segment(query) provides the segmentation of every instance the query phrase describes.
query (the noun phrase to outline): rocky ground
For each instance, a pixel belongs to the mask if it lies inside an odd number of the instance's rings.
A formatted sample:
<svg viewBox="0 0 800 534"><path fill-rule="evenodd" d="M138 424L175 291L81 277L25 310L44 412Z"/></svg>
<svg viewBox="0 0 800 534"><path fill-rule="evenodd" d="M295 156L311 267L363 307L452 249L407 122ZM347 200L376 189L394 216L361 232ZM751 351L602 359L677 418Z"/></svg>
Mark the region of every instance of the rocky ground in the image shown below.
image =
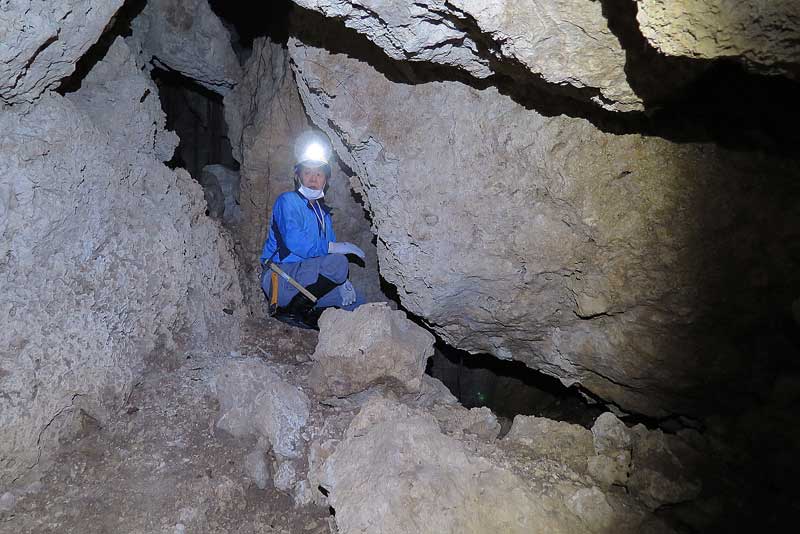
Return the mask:
<svg viewBox="0 0 800 534"><path fill-rule="evenodd" d="M219 403L209 394L209 383L214 369L231 354L183 354L180 361L169 357L162 367L152 369L135 388L124 408L102 429L85 417L81 435L64 446L49 472L26 490L4 495L0 508L0 533L105 533L120 532L137 533L228 532L251 533L328 533L328 510L318 507L294 508L291 497L269 486L261 491L244 473L245 442L215 429ZM307 334L270 321L250 325L239 352L258 356L266 361L292 361L297 353L308 355L313 349L317 334Z"/></svg>
<svg viewBox="0 0 800 534"><path fill-rule="evenodd" d="M695 434L669 435L637 425L631 429L607 411L590 428L534 416L517 416L504 438L497 418L487 407L464 409L440 381L422 373L433 350L433 336L384 304L371 304L353 313L328 311L321 320L321 333L300 331L270 320L247 324L240 346L228 354L194 352L166 355L138 383L122 409L102 427L90 417L82 417L79 436L63 445L50 469L38 481L0 496L0 532L175 533L191 532L320 533L395 532L399 533L486 532L674 532L655 510L696 498L702 489L694 468L704 441Z"/></svg>

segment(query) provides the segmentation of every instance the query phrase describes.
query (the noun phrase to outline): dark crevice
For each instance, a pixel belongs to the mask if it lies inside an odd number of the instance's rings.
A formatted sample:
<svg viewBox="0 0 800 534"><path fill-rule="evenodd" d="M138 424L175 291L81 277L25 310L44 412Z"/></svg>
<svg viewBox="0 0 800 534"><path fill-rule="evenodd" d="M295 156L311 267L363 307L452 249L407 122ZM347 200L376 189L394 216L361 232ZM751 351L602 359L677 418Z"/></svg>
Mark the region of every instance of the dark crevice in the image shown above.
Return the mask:
<svg viewBox="0 0 800 534"><path fill-rule="evenodd" d="M157 86L162 106L166 114L166 129L177 132L180 142L172 159L166 164L172 168L182 167L189 171L194 177L198 177L206 165L218 163L238 170L238 164L232 156L230 142L227 136L227 125L225 121L223 99L220 95L205 88L193 80L177 72L154 68L151 75Z"/></svg>
<svg viewBox="0 0 800 534"><path fill-rule="evenodd" d="M218 94L205 88L193 80L174 71L154 68L151 74L157 86L162 107L166 115L166 129L176 132L180 140L172 159L165 164L171 168L184 168L202 185L208 206L207 215L217 218L222 218L227 222L235 222L238 218L238 184L237 172L240 164L233 158L230 141L227 136L227 124L225 118L223 98ZM218 179L222 177L203 170L209 165L221 165L234 172L223 176L236 178L227 186ZM231 198L231 187L235 192Z"/></svg>
<svg viewBox="0 0 800 534"><path fill-rule="evenodd" d="M119 37L128 37L132 34L131 23L141 12L145 7L147 0L127 0L112 18L98 41L88 49L86 53L78 60L74 72L69 76L63 79L56 91L62 95L74 92L80 89L83 80L99 61L103 60L114 41Z"/></svg>

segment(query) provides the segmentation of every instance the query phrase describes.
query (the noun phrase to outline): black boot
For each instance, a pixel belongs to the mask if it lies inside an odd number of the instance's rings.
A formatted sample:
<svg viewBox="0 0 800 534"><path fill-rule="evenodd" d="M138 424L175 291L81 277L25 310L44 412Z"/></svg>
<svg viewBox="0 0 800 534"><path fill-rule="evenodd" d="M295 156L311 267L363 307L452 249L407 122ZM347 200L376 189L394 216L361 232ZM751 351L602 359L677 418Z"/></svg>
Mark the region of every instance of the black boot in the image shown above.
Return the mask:
<svg viewBox="0 0 800 534"><path fill-rule="evenodd" d="M318 329L318 320L323 310L315 308L315 304L305 296L302 292L298 292L285 308L279 308L276 318L294 326L309 329ZM318 299L340 285L323 276L319 276L316 282L306 287L307 290Z"/></svg>

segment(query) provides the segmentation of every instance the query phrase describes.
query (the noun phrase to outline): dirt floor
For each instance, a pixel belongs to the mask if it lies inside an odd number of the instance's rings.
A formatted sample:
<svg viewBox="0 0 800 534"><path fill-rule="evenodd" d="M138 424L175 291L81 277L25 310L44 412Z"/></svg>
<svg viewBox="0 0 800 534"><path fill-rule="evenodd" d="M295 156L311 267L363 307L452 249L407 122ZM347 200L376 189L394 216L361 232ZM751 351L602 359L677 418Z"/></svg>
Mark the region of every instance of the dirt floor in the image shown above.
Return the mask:
<svg viewBox="0 0 800 534"><path fill-rule="evenodd" d="M0 512L0 533L221 533L299 533L320 534L330 532L328 510L312 506L296 509L291 498L268 485L268 490L259 490L246 476L242 461L252 445L214 429L218 403L209 394L210 369L218 359L231 355L182 354L180 365L150 369L134 389L126 405L103 426L85 416L80 436L65 444L49 471L26 494L18 496L11 511ZM246 325L242 345L233 353L258 356L277 363L306 360L316 344L316 333L293 329L272 321Z"/></svg>

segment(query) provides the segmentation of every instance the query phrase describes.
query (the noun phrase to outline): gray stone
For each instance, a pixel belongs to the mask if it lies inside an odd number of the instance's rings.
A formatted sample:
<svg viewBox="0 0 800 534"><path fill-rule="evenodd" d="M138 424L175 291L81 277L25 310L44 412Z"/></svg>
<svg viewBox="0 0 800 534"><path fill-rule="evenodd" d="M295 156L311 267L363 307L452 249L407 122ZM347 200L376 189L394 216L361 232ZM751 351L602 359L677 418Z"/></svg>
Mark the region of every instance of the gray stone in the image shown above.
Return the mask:
<svg viewBox="0 0 800 534"><path fill-rule="evenodd" d="M699 452L694 450L678 436L664 434L661 430L648 431L643 425L638 425L632 429L633 437L632 471L627 486L634 495L652 509L667 504L675 504L696 498L700 493L702 486L697 476L697 467L700 462Z"/></svg>
<svg viewBox="0 0 800 534"><path fill-rule="evenodd" d="M242 214L240 206L240 176L239 172L218 164L204 166L200 182L204 189L209 208L217 217L221 217L226 224L233 225L242 222ZM211 189L215 190L213 194L209 193Z"/></svg>
<svg viewBox="0 0 800 534"><path fill-rule="evenodd" d="M652 45L664 54L705 59L728 58L738 59L749 68L761 73L786 75L800 80L800 4L794 0L741 0L733 2L729 0L637 0L638 9L637 18L642 33Z"/></svg>
<svg viewBox="0 0 800 534"><path fill-rule="evenodd" d="M295 458L299 456L304 445L300 432L309 418L309 399L301 390L285 381L262 360L255 358L232 359L216 371L213 383L214 392L220 403L220 416L217 422L217 427L237 437L267 438L275 455L281 458Z"/></svg>
<svg viewBox="0 0 800 534"><path fill-rule="evenodd" d="M491 88L480 90L456 82L394 83L370 65L342 54L335 54L291 40L288 46L303 101L311 119L331 136L337 153L358 177L376 231L381 275L397 288L403 307L426 320L447 343L471 352L491 353L499 358L519 360L570 385L576 382L627 410L656 415L699 412L721 399L717 389L734 387L733 375L749 388L752 355L735 348L721 325L745 324L771 312L778 303L758 305L764 293L730 271L719 255L734 255L743 272L761 273L791 294L800 281L788 264L768 268L747 243L754 240L780 247L788 228L800 224L796 213L779 209L781 193L797 183L798 167L776 158L726 150L710 144L675 143L660 138L605 133L587 121L563 116L545 117ZM752 225L734 225L733 214L760 222ZM767 184L752 177L766 174L774 178ZM714 363L723 353L725 366Z"/></svg>
<svg viewBox="0 0 800 534"><path fill-rule="evenodd" d="M568 510L561 499L536 490L526 481L510 471L468 451L460 442L441 433L436 422L431 416L378 398L364 407L348 429L345 439L324 463L321 484L328 492L328 503L336 512L336 522L341 534L361 532L382 532L423 534L504 532L509 534L534 532L575 533L588 532L579 519Z"/></svg>
<svg viewBox="0 0 800 534"><path fill-rule="evenodd" d="M568 466L578 473L585 473L587 468L587 458L593 455L592 436L590 432L581 426L533 416L516 415L508 435L504 437L504 442L511 444L520 445L531 451L536 456L556 460Z"/></svg>
<svg viewBox="0 0 800 534"><path fill-rule="evenodd" d="M608 502L604 493L597 487L583 488L576 491L571 497L567 499L567 506L573 513L582 519L584 523L590 531L600 533L608 532L614 524L614 511Z"/></svg>
<svg viewBox="0 0 800 534"><path fill-rule="evenodd" d="M295 466L291 461L286 460L278 463L278 464L275 470L274 483L275 488L281 491L290 492L293 488L297 480L297 476Z"/></svg>
<svg viewBox="0 0 800 534"><path fill-rule="evenodd" d="M98 63L82 81L80 91L68 95L69 99L90 117L95 126L105 133L113 144L130 148L142 154L149 154L161 161L170 161L179 141L176 133L165 130L166 118L161 106L156 85L149 77L143 75L138 50L131 50L131 46L138 46L132 41L127 42L119 36L111 46L102 62Z"/></svg>
<svg viewBox="0 0 800 534"><path fill-rule="evenodd" d="M591 101L603 108L618 111L643 110L643 102L628 82L626 71L626 53L616 35L609 29L602 2L590 2L583 0L531 0L523 2L508 0L423 0L410 5L394 2L366 2L362 0L294 0L297 4L343 21L345 25L366 36L395 60L430 62L460 68L478 78L485 78L497 72L507 72L512 64L516 70L524 69L527 76L545 81L555 88L571 87L573 96Z"/></svg>
<svg viewBox="0 0 800 534"><path fill-rule="evenodd" d="M13 493L9 492L4 492L0 498L0 513L5 513L12 512L16 506L17 498Z"/></svg>
<svg viewBox="0 0 800 534"><path fill-rule="evenodd" d="M34 101L45 91L54 87L59 81L72 73L78 60L98 39L124 1L112 0L101 2L94 0L64 0L57 2L45 2L30 0L5 1L0 8L0 101L9 104Z"/></svg>
<svg viewBox="0 0 800 534"><path fill-rule="evenodd" d="M232 47L229 32L212 10L207 0L150 0L132 24L134 38L138 40L147 56L154 65L177 72L198 82L209 90L225 95L236 85L241 75L241 69L236 55Z"/></svg>
<svg viewBox="0 0 800 534"><path fill-rule="evenodd" d="M245 456L244 467L245 473L259 489L263 490L267 488L270 478L269 468L265 459L265 450L257 448Z"/></svg>
<svg viewBox="0 0 800 534"><path fill-rule="evenodd" d="M312 357L314 363L311 372L312 387L319 393L345 396L363 391L378 383L396 384L404 392L420 392L427 359L433 354L434 336L407 319L404 312L390 309L385 303L373 303L361 306L352 312L335 309L325 311L319 321L320 331L318 344Z"/></svg>
<svg viewBox="0 0 800 534"><path fill-rule="evenodd" d="M149 83L119 40L88 76L84 88L66 98L51 93L41 96L33 105L19 104L0 112L0 248L3 297L0 307L3 325L0 335L0 427L0 485L32 475L56 448L59 439L73 433L80 412L102 422L123 403L147 362L169 358L172 351L202 347L206 351L238 342L239 311L229 316L223 308L237 309L241 298L231 244L205 216L201 188L183 171L171 171L156 159L165 156L170 141L158 131L164 116L156 108L157 97L140 93ZM134 103L107 98L126 78L133 89ZM110 108L116 106L115 120L130 130L132 143L111 131ZM93 7L81 21L91 26L96 12Z"/></svg>
<svg viewBox="0 0 800 534"><path fill-rule="evenodd" d="M501 430L501 426L496 417L489 408L484 407L467 409L457 404L435 406L430 410L439 423L443 432L450 434L466 433L488 441L492 441L497 438Z"/></svg>

